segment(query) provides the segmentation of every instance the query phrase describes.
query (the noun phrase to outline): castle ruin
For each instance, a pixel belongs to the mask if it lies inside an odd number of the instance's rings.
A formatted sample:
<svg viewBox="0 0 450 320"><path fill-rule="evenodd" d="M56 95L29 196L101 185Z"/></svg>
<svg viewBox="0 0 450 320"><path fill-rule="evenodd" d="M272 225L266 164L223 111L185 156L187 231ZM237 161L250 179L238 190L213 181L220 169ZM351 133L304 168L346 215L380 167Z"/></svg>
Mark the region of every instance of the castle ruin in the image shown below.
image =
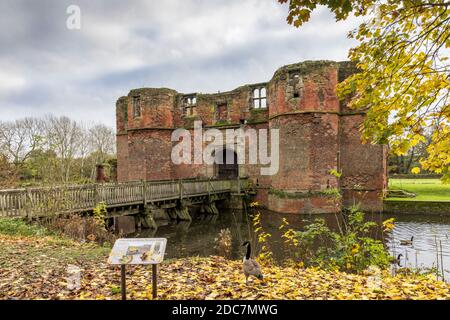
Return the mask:
<svg viewBox="0 0 450 320"><path fill-rule="evenodd" d="M128 95L118 99L116 107L117 127L118 181L206 178L226 178L249 177L257 191L256 200L270 210L287 213L329 213L351 204L361 202L362 209L369 211L381 211L383 194L387 181L387 146L361 143L360 128L365 116L364 112L351 110L337 98L336 85L356 70L349 62L308 61L282 67L277 70L269 82L245 85L231 91L214 94L191 93L185 94L166 88L144 88L131 90ZM179 127L192 130L195 120L201 120L205 128L216 128L223 131L229 128L259 128L279 129L280 138L279 153L279 170L274 176L260 175L260 165L248 164L174 164L171 160L171 152L175 143L171 141L172 132ZM338 190L343 195L339 202L331 201L335 194L329 190ZM331 170L342 173L340 177L330 174ZM222 152L228 153L225 145Z"/></svg>

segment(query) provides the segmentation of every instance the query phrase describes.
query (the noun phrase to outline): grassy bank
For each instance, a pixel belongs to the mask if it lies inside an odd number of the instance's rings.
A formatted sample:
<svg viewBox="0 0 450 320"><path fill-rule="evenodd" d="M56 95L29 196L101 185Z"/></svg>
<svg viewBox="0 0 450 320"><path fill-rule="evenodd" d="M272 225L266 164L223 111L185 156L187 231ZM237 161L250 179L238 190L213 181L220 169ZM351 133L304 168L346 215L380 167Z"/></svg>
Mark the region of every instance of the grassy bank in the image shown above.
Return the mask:
<svg viewBox="0 0 450 320"><path fill-rule="evenodd" d="M160 266L158 293L158 299L450 299L450 286L442 282L435 281L433 276L400 275L393 277L386 273L359 275L325 271L313 268L306 269L295 266L284 267L274 266L263 266L264 280L260 281L255 279L247 286L241 270L241 262L227 260L221 257L213 257L203 258L194 257L167 261ZM106 264L109 248L90 243L82 244L53 235L38 227L30 227L19 221L9 222L0 221L0 299L120 299L119 276L119 269ZM128 266L128 296L132 299L151 299L150 268ZM81 289L72 291L67 289L66 269L68 264L75 264L81 268Z"/></svg>
<svg viewBox="0 0 450 320"><path fill-rule="evenodd" d="M389 198L388 200L418 201L450 201L450 184L444 184L438 179L389 179L389 190L403 190L414 193L418 196L412 198Z"/></svg>

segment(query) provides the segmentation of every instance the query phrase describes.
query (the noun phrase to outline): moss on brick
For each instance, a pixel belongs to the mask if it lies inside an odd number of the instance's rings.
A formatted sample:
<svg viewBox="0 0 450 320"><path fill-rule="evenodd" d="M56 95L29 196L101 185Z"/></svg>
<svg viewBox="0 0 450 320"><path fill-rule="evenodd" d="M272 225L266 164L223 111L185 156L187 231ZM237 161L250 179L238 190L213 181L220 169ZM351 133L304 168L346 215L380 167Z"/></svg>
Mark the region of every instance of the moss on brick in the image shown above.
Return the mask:
<svg viewBox="0 0 450 320"><path fill-rule="evenodd" d="M301 199L313 197L341 197L341 195L340 191L336 188L332 188L321 190L312 190L301 192L288 192L281 190L273 188L270 188L269 193L270 194L277 196L278 198L289 199Z"/></svg>

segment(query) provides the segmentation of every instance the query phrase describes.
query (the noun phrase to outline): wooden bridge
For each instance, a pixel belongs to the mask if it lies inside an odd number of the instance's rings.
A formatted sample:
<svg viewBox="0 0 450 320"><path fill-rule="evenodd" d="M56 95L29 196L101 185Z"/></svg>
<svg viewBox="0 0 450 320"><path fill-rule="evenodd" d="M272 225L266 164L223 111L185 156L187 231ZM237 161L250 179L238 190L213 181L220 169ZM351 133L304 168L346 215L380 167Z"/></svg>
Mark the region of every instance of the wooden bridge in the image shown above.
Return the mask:
<svg viewBox="0 0 450 320"><path fill-rule="evenodd" d="M93 210L100 203L104 203L109 212L123 212L125 208L129 212L142 211L142 207L154 207L165 208L174 207L180 204L192 204L201 203L213 199L218 199L232 193L239 193L247 188L249 181L245 179L235 180L192 180L141 181L112 184L97 184L17 189L0 190L0 217L26 217L30 218L47 216L54 214L64 214L88 212Z"/></svg>

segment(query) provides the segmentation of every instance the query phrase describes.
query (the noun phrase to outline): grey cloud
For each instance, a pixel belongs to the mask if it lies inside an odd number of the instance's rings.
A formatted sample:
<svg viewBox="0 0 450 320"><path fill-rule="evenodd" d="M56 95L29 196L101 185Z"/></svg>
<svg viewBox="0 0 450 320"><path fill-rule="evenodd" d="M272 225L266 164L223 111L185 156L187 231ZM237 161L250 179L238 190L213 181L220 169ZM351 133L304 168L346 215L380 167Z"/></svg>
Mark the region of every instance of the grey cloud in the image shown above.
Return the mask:
<svg viewBox="0 0 450 320"><path fill-rule="evenodd" d="M42 115L48 113L65 114L81 120L99 119L110 125L114 124L114 105L117 98L135 87L170 87L182 92L211 92L230 90L242 84L269 80L275 70L282 65L308 59L344 60L352 43L345 35L358 21L336 24L332 16L324 10L315 14L311 22L301 29L296 29L285 23L286 9L274 1L247 0L219 1L183 0L158 1L86 0L79 1L59 0L2 0L0 4L0 84L7 79L16 79L10 85L0 89L0 119L13 119L28 115ZM66 9L69 4L79 4L82 12L82 31L70 31L65 28Z"/></svg>

